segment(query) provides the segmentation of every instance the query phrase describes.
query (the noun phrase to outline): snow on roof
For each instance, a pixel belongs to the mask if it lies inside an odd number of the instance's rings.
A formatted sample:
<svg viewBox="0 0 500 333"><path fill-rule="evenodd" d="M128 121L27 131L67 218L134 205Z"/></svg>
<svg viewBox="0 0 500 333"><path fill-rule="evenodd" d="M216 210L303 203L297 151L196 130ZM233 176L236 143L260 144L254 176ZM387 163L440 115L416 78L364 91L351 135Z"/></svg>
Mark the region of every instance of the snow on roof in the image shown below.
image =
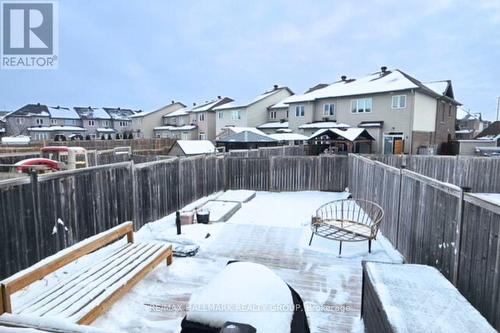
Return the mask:
<svg viewBox="0 0 500 333"><path fill-rule="evenodd" d="M115 130L111 128L97 128L96 130L97 132L106 133L111 133L115 132Z"/></svg>
<svg viewBox="0 0 500 333"><path fill-rule="evenodd" d="M231 134L223 137L217 140L219 142L272 142L277 140L264 133L260 134L257 133L253 131L242 131L240 132Z"/></svg>
<svg viewBox="0 0 500 333"><path fill-rule="evenodd" d="M289 127L289 123L287 122L270 122L257 126L257 128L262 129L268 129L283 128L287 128Z"/></svg>
<svg viewBox="0 0 500 333"><path fill-rule="evenodd" d="M186 155L207 154L215 153L216 149L212 142L208 140L178 140L177 143Z"/></svg>
<svg viewBox="0 0 500 333"><path fill-rule="evenodd" d="M85 131L86 129L81 127L73 126L52 126L48 127L34 127L28 128L28 131Z"/></svg>
<svg viewBox="0 0 500 333"><path fill-rule="evenodd" d="M229 127L224 127L223 130L228 130L234 133L240 133L245 131L252 132L256 134L266 136L266 133L265 133L254 127L237 127L227 126Z"/></svg>
<svg viewBox="0 0 500 333"><path fill-rule="evenodd" d="M224 323L228 321L244 323L251 325L259 332L289 333L293 315L293 299L289 287L278 275L264 265L247 262L236 262L228 265L205 286L192 294L189 303L191 309L186 316L187 320L207 325L211 327L222 327ZM208 304L228 305L227 309L219 311L210 311L196 310ZM261 311L241 311L235 308L231 311L230 306L237 304L258 306ZM280 308L280 311L272 310Z"/></svg>
<svg viewBox="0 0 500 333"><path fill-rule="evenodd" d="M188 115L189 113L189 108L185 107L178 110L172 112L163 116L164 117L172 117Z"/></svg>
<svg viewBox="0 0 500 333"><path fill-rule="evenodd" d="M13 143L29 143L31 139L30 138L29 136L18 136L14 137L3 137L1 138L1 142L6 144Z"/></svg>
<svg viewBox="0 0 500 333"><path fill-rule="evenodd" d="M5 128L0 128L0 133L4 133L6 130Z"/></svg>
<svg viewBox="0 0 500 333"><path fill-rule="evenodd" d="M373 121L371 122L367 121L365 122L360 122L362 123L358 124L358 127L367 128L374 128L383 127L383 121Z"/></svg>
<svg viewBox="0 0 500 333"><path fill-rule="evenodd" d="M51 118L68 119L80 119L80 117L78 113L73 109L60 107L48 107L48 108Z"/></svg>
<svg viewBox="0 0 500 333"><path fill-rule="evenodd" d="M333 128L342 128L351 127L348 125L343 123L331 122L314 122L316 123L305 124L298 127L301 129L314 129Z"/></svg>
<svg viewBox="0 0 500 333"><path fill-rule="evenodd" d="M221 110L233 108L244 108L248 106L266 98L282 90L283 89L288 89L284 87L283 87L263 93L252 99L251 100L239 103L235 101L219 106L213 109L215 110Z"/></svg>
<svg viewBox="0 0 500 333"><path fill-rule="evenodd" d="M111 119L110 115L102 108L90 107L74 107L75 111L83 118L90 119Z"/></svg>
<svg viewBox="0 0 500 333"><path fill-rule="evenodd" d="M203 104L199 106L196 106L191 109L192 112L200 112L209 110L215 106L219 101L220 103L220 99L216 99L216 100L211 101Z"/></svg>
<svg viewBox="0 0 500 333"><path fill-rule="evenodd" d="M109 115L113 120L122 120L126 121L131 119L129 118L136 113L132 110L131 109L113 108L104 108L104 109Z"/></svg>
<svg viewBox="0 0 500 333"><path fill-rule="evenodd" d="M344 129L332 128L328 128L326 129L322 129L318 130L314 133L308 138L310 140L323 134L330 132L332 132L352 142L356 140L362 133L366 131L364 128L350 128Z"/></svg>
<svg viewBox="0 0 500 333"><path fill-rule="evenodd" d="M196 126L194 125L186 125L184 126L163 126L155 127L154 130L164 130L177 131L188 130L192 130L196 128Z"/></svg>
<svg viewBox="0 0 500 333"><path fill-rule="evenodd" d="M436 81L432 82L428 82L424 83L428 88L440 95L444 95L445 94L448 87L449 83L448 81Z"/></svg>
<svg viewBox="0 0 500 333"><path fill-rule="evenodd" d="M398 70L388 71L388 74L381 76L380 71L355 80L341 81L336 82L324 88L318 89L308 93L287 97L287 103L292 103L312 101L317 99L335 97L359 95L395 91L419 88L419 86L406 77L403 73Z"/></svg>
<svg viewBox="0 0 500 333"><path fill-rule="evenodd" d="M283 100L271 106L270 109L277 109L284 108L288 108L289 105L285 103L287 99Z"/></svg>
<svg viewBox="0 0 500 333"><path fill-rule="evenodd" d="M480 120L480 114L471 112L470 109L467 109L462 106L458 106L457 108L456 115L456 119L463 120L473 119Z"/></svg>
<svg viewBox="0 0 500 333"><path fill-rule="evenodd" d="M308 140L308 137L304 135L296 133L277 133L275 134L270 134L269 136L279 141L289 141Z"/></svg>

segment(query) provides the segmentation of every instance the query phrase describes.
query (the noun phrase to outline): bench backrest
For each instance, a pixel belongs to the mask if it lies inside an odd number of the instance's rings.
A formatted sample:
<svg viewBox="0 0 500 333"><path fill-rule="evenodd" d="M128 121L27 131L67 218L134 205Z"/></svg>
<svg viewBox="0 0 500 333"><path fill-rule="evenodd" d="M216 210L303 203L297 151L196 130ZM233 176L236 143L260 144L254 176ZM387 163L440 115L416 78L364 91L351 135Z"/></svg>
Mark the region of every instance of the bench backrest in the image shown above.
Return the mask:
<svg viewBox="0 0 500 333"><path fill-rule="evenodd" d="M106 231L86 239L51 256L46 258L34 265L11 276L0 282L1 288L0 314L4 312L12 312L10 300L10 295L36 281L64 266L83 256L93 252L103 247L120 239L127 234L127 242L133 242L133 226L132 222L125 222Z"/></svg>

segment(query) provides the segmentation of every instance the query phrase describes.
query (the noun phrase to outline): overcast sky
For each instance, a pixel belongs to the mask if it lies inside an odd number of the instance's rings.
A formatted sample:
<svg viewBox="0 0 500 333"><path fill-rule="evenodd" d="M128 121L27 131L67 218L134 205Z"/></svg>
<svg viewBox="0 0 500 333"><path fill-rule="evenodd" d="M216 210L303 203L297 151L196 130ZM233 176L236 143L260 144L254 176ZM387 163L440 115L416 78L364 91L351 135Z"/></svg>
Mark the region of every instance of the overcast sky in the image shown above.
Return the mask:
<svg viewBox="0 0 500 333"><path fill-rule="evenodd" d="M496 112L496 97L500 95L500 0L453 1L443 0L408 1L394 0L364 1L269 1L217 1L133 1L105 0L78 1L60 0L59 5L60 37L60 61L58 70L46 71L0 70L0 109L14 110L25 104L37 102L64 106L117 106L151 110L175 100L190 104L223 95L238 99L249 99L277 84L289 86L297 94L320 82L333 82L343 75L355 77L376 71L383 65L402 70L422 81L449 79L453 81L455 97L467 107L492 119Z"/></svg>

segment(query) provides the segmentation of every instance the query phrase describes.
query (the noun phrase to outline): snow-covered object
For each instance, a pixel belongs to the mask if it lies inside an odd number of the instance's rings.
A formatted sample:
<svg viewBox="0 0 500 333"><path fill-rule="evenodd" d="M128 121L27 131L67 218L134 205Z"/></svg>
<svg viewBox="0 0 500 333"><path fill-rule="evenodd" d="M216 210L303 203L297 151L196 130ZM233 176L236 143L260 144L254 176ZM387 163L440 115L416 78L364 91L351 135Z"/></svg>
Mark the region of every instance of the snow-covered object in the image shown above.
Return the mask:
<svg viewBox="0 0 500 333"><path fill-rule="evenodd" d="M496 205L500 206L500 193L470 193L467 195L471 195L477 197L481 199L489 202Z"/></svg>
<svg viewBox="0 0 500 333"><path fill-rule="evenodd" d="M251 190L228 190L216 198L217 201L230 201L243 203L247 202L251 200L256 197L256 192Z"/></svg>
<svg viewBox="0 0 500 333"><path fill-rule="evenodd" d="M298 127L301 129L316 129L335 128L344 128L351 127L348 125L343 123L331 122L314 122L316 123L305 124Z"/></svg>
<svg viewBox="0 0 500 333"><path fill-rule="evenodd" d="M26 144L30 143L30 139L31 140L29 136L16 136L14 137L2 137L1 140L2 144Z"/></svg>
<svg viewBox="0 0 500 333"><path fill-rule="evenodd" d="M262 129L270 129L283 128L287 128L289 127L289 123L288 122L284 122L274 121L276 122L271 122L265 123L261 125L257 126L257 128Z"/></svg>
<svg viewBox="0 0 500 333"><path fill-rule="evenodd" d="M84 108L78 107L80 108L75 108L75 109L82 118L89 119L111 119L111 116L102 108L90 107Z"/></svg>
<svg viewBox="0 0 500 333"><path fill-rule="evenodd" d="M266 136L268 135L255 127L245 127L227 126L229 127L225 127L222 129L227 131L229 135L235 133L247 132L251 132L259 135Z"/></svg>
<svg viewBox="0 0 500 333"><path fill-rule="evenodd" d="M180 109L167 114L162 117L168 118L169 117L184 116L189 114L189 108L185 107L185 108Z"/></svg>
<svg viewBox="0 0 500 333"><path fill-rule="evenodd" d="M304 135L295 133L278 133L274 134L270 134L269 136L276 140L281 141L303 141L308 140L308 137Z"/></svg>
<svg viewBox="0 0 500 333"><path fill-rule="evenodd" d="M408 264L398 265L383 263L367 262L366 271L386 313L394 332L439 332L443 333L470 332L494 333L495 331L486 320L458 291L437 269L429 266Z"/></svg>
<svg viewBox="0 0 500 333"><path fill-rule="evenodd" d="M97 128L96 131L100 133L114 133L115 131L114 129L110 128Z"/></svg>
<svg viewBox="0 0 500 333"><path fill-rule="evenodd" d="M179 131L187 131L191 130L196 129L196 126L194 125L185 125L183 126L159 126L154 128L154 130L162 130Z"/></svg>
<svg viewBox="0 0 500 333"><path fill-rule="evenodd" d="M248 106L264 99L282 90L280 89L276 89L278 90L274 90L261 94L254 98L250 100L242 102L235 102L235 101L223 104L214 108L214 110L221 110L239 108L244 108Z"/></svg>
<svg viewBox="0 0 500 333"><path fill-rule="evenodd" d="M178 140L177 143L186 155L208 154L212 154L216 152L216 148L211 141L207 140Z"/></svg>
<svg viewBox="0 0 500 333"><path fill-rule="evenodd" d="M86 129L81 127L75 126L51 126L49 127L34 127L28 128L28 131L44 131L42 132L49 131L85 131Z"/></svg>
<svg viewBox="0 0 500 333"><path fill-rule="evenodd" d="M440 95L444 95L445 94L447 89L448 89L449 83L448 81L436 81L434 82L430 82L424 83L426 87L427 87L433 91Z"/></svg>
<svg viewBox="0 0 500 333"><path fill-rule="evenodd" d="M210 283L200 291L192 295L188 307L187 320L207 325L213 327L221 327L225 322L230 321L248 324L256 328L258 333L290 333L291 324L293 315L294 305L290 290L286 284L273 272L268 268L260 264L244 262L237 262L228 265L225 269L213 278Z"/></svg>
<svg viewBox="0 0 500 333"><path fill-rule="evenodd" d="M308 139L312 139L319 136L320 135L325 134L329 132L332 132L352 142L356 140L362 133L366 131L364 128L352 128L342 129L333 128L329 129L321 129L312 134Z"/></svg>
<svg viewBox="0 0 500 333"><path fill-rule="evenodd" d="M51 118L62 119L80 119L80 117L78 113L73 109L58 107L48 107L48 108Z"/></svg>
<svg viewBox="0 0 500 333"><path fill-rule="evenodd" d="M395 70L383 76L378 73L371 74L355 80L339 81L320 89L304 94L291 96L287 98L286 103L295 103L300 102L313 101L317 99L337 97L370 94L384 92L396 91L419 88L419 86L410 80L398 70Z"/></svg>

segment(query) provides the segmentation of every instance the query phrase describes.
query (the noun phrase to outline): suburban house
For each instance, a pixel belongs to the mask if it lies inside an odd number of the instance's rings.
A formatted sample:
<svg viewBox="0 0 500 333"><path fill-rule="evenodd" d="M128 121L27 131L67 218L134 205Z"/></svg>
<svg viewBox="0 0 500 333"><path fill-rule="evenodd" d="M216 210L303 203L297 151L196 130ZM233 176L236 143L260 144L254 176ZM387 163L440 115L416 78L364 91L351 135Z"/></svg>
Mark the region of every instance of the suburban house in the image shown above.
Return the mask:
<svg viewBox="0 0 500 333"><path fill-rule="evenodd" d="M163 116L167 115L173 112L181 109L186 107L183 103L172 101L171 103L158 109L152 111L146 112L140 112L135 114L131 116L132 121L133 137L136 138L155 138L155 133L154 128L163 123Z"/></svg>
<svg viewBox="0 0 500 333"><path fill-rule="evenodd" d="M175 111L163 116L163 125L154 128L155 137L182 139L183 140L215 140L216 136L216 115L214 109L218 106L232 102L232 98L218 96L217 99L199 104L193 103L192 107L179 109Z"/></svg>
<svg viewBox="0 0 500 333"><path fill-rule="evenodd" d="M86 138L88 137L91 139L106 139L112 135L114 135L115 131L112 126L111 116L102 108L97 108L88 106L90 107L74 107L75 111L77 112L80 117L82 121L82 127L86 130L85 134Z"/></svg>
<svg viewBox="0 0 500 333"><path fill-rule="evenodd" d="M493 121L489 126L479 133L476 137L476 139L487 140L493 140L497 141L497 145L500 146L500 121Z"/></svg>
<svg viewBox="0 0 500 333"><path fill-rule="evenodd" d="M111 119L111 127L115 130L116 136L121 138L124 136L128 138L132 136L132 120L131 116L141 111L136 111L129 109L124 109L119 107L117 108L106 108L105 106L104 110L110 115Z"/></svg>
<svg viewBox="0 0 500 333"><path fill-rule="evenodd" d="M214 154L216 153L216 148L212 142L208 140L177 140L168 153L169 156L177 156L181 157L184 156L205 155Z"/></svg>
<svg viewBox="0 0 500 333"><path fill-rule="evenodd" d="M240 103L238 102L227 103L223 105L213 108L217 112L216 123L216 131L217 135L226 127L230 127L234 126L239 127L256 127L265 123L269 122L269 117L268 108L276 104L289 96L293 95L293 92L287 87L279 87L275 85L272 90L265 92L249 101Z"/></svg>
<svg viewBox="0 0 500 333"><path fill-rule="evenodd" d="M12 136L17 135L29 135L35 140L61 139L63 140L75 137L82 138L86 130L82 126L80 117L73 109L61 107L52 107L37 103L39 104L28 104L17 110L10 113L4 117L6 122L7 134Z"/></svg>
<svg viewBox="0 0 500 333"><path fill-rule="evenodd" d="M0 118L0 137L5 135L6 131L6 122L1 116Z"/></svg>
<svg viewBox="0 0 500 333"><path fill-rule="evenodd" d="M334 129L334 123L340 123L353 127L363 127L375 140L371 146L374 153L416 153L422 148L442 152L444 144L455 138L456 108L461 104L455 100L451 80L423 83L398 69L392 70L382 67L380 71L358 79L350 79L343 75L339 81L324 87L320 87L300 95L291 96L283 101L288 107L289 116L288 121L291 130L306 134L308 130L318 130L325 126ZM307 127L313 125L313 129Z"/></svg>
<svg viewBox="0 0 500 333"><path fill-rule="evenodd" d="M474 113L467 109L461 106L457 107L457 113L456 120L457 118L456 129L456 139L472 139L478 135L482 131L490 124L490 122L482 119L482 113Z"/></svg>

